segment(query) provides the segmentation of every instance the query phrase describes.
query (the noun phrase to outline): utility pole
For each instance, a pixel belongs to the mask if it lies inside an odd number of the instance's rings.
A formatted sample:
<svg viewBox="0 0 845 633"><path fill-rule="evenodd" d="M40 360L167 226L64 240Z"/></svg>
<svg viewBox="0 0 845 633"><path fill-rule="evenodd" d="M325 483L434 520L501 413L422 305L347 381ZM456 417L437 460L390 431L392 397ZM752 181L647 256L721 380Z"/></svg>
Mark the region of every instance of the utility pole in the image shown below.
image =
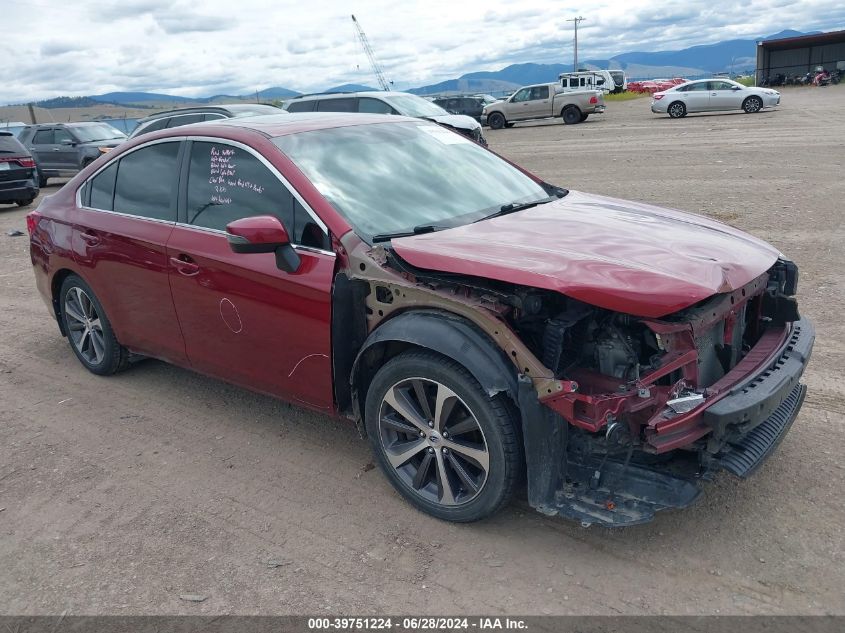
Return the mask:
<svg viewBox="0 0 845 633"><path fill-rule="evenodd" d="M576 72L578 71L578 25L580 22L586 20L581 16L570 19L565 20L574 23L574 62L573 71Z"/></svg>

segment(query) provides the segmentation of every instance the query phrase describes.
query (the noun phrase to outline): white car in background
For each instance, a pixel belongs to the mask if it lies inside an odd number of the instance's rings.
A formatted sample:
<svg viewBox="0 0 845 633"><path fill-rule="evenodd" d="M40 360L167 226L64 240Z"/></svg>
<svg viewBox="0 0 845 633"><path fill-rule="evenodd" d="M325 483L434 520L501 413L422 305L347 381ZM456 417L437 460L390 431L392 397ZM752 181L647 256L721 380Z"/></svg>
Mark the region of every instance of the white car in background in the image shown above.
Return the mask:
<svg viewBox="0 0 845 633"><path fill-rule="evenodd" d="M780 93L772 88L748 87L728 79L708 79L687 82L652 95L651 109L653 113L666 114L673 118L680 118L689 113L717 111L742 110L748 113L758 112L764 108L777 106L780 101Z"/></svg>

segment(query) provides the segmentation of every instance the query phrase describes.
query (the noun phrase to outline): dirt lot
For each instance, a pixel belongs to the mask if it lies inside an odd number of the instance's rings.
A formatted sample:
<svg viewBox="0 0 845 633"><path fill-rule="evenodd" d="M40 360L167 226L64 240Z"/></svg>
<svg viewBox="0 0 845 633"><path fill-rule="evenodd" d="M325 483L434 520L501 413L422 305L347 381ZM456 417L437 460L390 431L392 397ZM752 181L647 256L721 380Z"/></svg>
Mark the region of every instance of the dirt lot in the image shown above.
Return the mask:
<svg viewBox="0 0 845 633"><path fill-rule="evenodd" d="M581 125L540 124L487 133L492 147L553 182L574 188L671 206L721 219L770 240L799 263L801 310L816 321L819 337L806 380L811 390L798 421L774 457L747 483L720 476L694 508L662 515L649 525L614 531L543 518L519 501L492 520L474 525L448 525L415 512L393 492L378 470L369 470L369 450L352 427L158 362L145 362L119 376L103 379L87 373L74 357L35 292L25 237L7 237L8 229L25 229L24 211L9 206L0 211L0 402L0 613L192 613L296 614L325 612L451 614L462 613L583 614L845 613L842 492L845 475L845 308L843 202L845 198L845 85L836 88L786 90L781 109L756 115L698 115L677 121L651 116L646 99L609 105L608 112ZM207 596L200 604L180 600L181 593Z"/></svg>

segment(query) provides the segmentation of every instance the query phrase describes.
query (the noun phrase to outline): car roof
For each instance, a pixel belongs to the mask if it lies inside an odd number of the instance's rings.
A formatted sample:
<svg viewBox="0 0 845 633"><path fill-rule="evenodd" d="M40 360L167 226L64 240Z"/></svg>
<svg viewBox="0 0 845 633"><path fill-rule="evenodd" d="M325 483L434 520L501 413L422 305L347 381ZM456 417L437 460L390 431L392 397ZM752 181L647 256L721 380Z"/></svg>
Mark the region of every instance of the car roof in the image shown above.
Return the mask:
<svg viewBox="0 0 845 633"><path fill-rule="evenodd" d="M418 118L395 115L323 112L311 112L307 113L293 113L249 116L192 124L150 133L150 137L179 136L190 135L195 129L199 135L201 129L207 133L209 129L224 127L233 127L256 132L270 138L303 132L361 125L407 122L426 124Z"/></svg>
<svg viewBox="0 0 845 633"><path fill-rule="evenodd" d="M257 105L261 108L273 108L274 106L267 104L237 103L239 104L221 104L201 106L193 106L178 108L157 112L147 116L139 120L139 125L151 121L176 115L199 113L212 113L235 114L255 110Z"/></svg>
<svg viewBox="0 0 845 633"><path fill-rule="evenodd" d="M411 93L400 91L360 91L356 92L336 92L320 93L301 95L292 98L291 101L305 100L343 98L366 96L369 97L404 96L418 96Z"/></svg>

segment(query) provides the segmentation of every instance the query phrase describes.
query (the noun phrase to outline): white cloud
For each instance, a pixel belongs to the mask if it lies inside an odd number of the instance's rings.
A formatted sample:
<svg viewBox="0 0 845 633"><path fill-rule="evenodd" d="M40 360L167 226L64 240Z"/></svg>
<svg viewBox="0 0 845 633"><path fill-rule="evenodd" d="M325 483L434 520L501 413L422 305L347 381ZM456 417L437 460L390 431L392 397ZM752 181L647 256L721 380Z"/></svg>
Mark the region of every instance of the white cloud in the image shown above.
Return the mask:
<svg viewBox="0 0 845 633"><path fill-rule="evenodd" d="M86 95L118 90L164 91L184 96L200 96L223 92L248 93L274 85L307 91L347 82L374 84L370 67L355 36L348 3L330 0L305 4L300 0L239 0L234 4L227 0L124 0L118 3L111 0L37 0L39 19L33 19L33 8L22 1L3 4L4 35L0 48L0 104L61 95ZM736 3L723 0L690 0L679 5L651 0L596 0L588 6L567 2L563 5L545 0L501 0L493 5L479 0L426 0L422 1L366 0L352 6L388 76L399 89L439 81L477 70L495 70L514 62L572 62L572 25L565 19L579 13L586 18L579 29L579 58L600 59L624 52L665 50L741 37L754 37L790 28L801 30L829 30L845 27L845 7L840 0L750 0L738 11Z"/></svg>

